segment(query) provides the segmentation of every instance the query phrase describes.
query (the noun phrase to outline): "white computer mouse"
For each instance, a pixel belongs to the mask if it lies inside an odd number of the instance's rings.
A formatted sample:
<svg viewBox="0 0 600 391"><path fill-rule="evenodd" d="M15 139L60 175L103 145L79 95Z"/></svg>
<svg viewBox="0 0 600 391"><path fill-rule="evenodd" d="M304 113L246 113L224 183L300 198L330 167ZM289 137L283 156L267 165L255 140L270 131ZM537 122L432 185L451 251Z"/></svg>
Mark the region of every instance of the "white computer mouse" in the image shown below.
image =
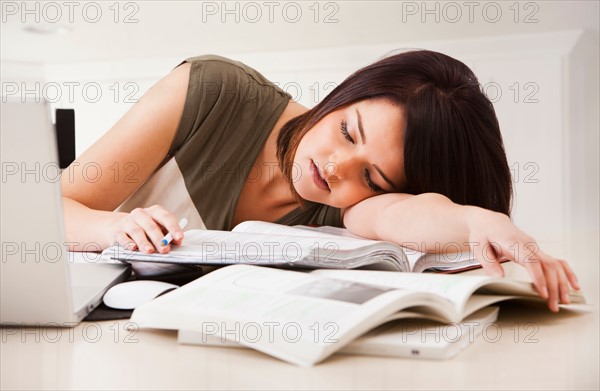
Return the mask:
<svg viewBox="0 0 600 391"><path fill-rule="evenodd" d="M150 301L162 294L177 288L179 286L169 283L150 280L136 280L117 284L107 290L103 297L103 301L106 306L115 309L130 310Z"/></svg>

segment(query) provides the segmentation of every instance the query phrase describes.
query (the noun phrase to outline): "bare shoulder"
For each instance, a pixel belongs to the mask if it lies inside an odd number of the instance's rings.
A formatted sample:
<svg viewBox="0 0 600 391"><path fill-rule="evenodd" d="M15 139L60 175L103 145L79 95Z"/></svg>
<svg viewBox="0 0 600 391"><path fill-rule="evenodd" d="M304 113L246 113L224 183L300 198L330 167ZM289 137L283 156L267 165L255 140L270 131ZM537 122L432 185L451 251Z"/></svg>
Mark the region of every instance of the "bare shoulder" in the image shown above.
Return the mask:
<svg viewBox="0 0 600 391"><path fill-rule="evenodd" d="M70 175L61 177L62 194L93 209L104 210L113 210L146 181L166 156L173 140L183 113L189 81L190 65L186 63L174 69L156 83L97 141L73 162ZM91 163L102 175L93 181L87 180L76 168L89 166Z"/></svg>
<svg viewBox="0 0 600 391"><path fill-rule="evenodd" d="M344 227L354 234L373 239L377 239L376 230L377 223L380 216L385 213L385 209L393 203L412 197L414 195L399 193L388 193L371 197L349 207L341 209L341 217Z"/></svg>

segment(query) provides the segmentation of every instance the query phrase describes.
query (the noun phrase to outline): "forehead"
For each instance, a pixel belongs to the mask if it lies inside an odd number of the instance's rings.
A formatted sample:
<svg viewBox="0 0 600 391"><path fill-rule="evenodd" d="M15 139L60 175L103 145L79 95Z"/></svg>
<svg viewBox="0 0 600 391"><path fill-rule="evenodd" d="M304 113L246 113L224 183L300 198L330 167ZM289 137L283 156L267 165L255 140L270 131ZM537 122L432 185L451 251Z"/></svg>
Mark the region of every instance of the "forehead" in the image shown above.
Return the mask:
<svg viewBox="0 0 600 391"><path fill-rule="evenodd" d="M362 125L366 143L364 147L367 156L371 164L377 164L388 177L399 187L403 181L403 144L406 122L403 107L383 98L360 101L346 108L348 117L358 133L358 117Z"/></svg>
<svg viewBox="0 0 600 391"><path fill-rule="evenodd" d="M352 112L357 110L364 116L370 116L369 121L378 125L383 125L391 130L397 130L393 133L403 133L405 125L405 121L404 110L402 106L394 103L387 99L383 98L379 98L375 99L363 100L355 103L348 107Z"/></svg>
<svg viewBox="0 0 600 391"><path fill-rule="evenodd" d="M357 127L359 118L360 120L368 146L372 142L376 144L383 142L389 147L395 147L402 148L406 122L403 108L399 105L393 103L385 98L366 100L357 102L347 108L347 113L354 121Z"/></svg>

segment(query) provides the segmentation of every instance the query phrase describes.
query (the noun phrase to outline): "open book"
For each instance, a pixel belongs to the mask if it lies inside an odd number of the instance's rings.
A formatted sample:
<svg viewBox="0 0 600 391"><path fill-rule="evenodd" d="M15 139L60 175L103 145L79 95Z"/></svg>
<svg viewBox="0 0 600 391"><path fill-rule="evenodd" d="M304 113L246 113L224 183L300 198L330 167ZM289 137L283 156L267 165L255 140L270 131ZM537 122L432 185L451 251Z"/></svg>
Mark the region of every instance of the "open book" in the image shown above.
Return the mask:
<svg viewBox="0 0 600 391"><path fill-rule="evenodd" d="M425 319L417 312L403 311L403 315L410 319L396 319L379 326L340 349L337 353L394 357L406 357L422 359L433 359L442 360L452 358L472 343L497 320L499 306L488 306L477 311L460 323L445 324ZM202 331L183 329L178 331L178 340L179 344L240 348L246 348L246 346L213 333L203 334Z"/></svg>
<svg viewBox="0 0 600 391"><path fill-rule="evenodd" d="M468 252L458 252L458 246L449 249L448 254L424 253L403 247L393 242L373 240L355 235L346 229L326 226L320 227L298 226L293 227L262 221L246 221L239 224L230 231L196 229L185 231L183 245L173 246L170 252L166 254L155 253L147 254L137 251L129 251L118 245L107 248L103 253L103 257L128 262L155 262L206 265L246 264L287 267L338 269L349 269L362 268L379 270L420 272L427 271L447 271L457 272L480 266L477 260Z"/></svg>
<svg viewBox="0 0 600 391"><path fill-rule="evenodd" d="M418 317L446 323L459 322L476 311L494 303L509 299L518 299L538 302L545 308L545 302L538 297L531 283L487 276L401 273L370 270L342 270L320 269L309 272L248 265L233 265L221 268L135 309L130 320L141 328L151 328L198 331L205 335L219 336L301 366L314 365L374 328L391 320L409 317ZM579 292L571 291L571 303L586 303Z"/></svg>

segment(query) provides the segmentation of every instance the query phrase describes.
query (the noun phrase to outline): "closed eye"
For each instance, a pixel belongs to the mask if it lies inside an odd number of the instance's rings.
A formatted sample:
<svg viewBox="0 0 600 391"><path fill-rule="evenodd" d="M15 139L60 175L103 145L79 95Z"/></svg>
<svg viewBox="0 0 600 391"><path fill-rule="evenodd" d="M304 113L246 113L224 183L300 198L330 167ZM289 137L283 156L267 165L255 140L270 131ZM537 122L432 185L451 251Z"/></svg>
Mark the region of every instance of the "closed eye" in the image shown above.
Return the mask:
<svg viewBox="0 0 600 391"><path fill-rule="evenodd" d="M380 193L385 191L384 190L372 182L370 175L367 169L365 169L364 174L367 184L372 191L376 193ZM353 144L355 144L347 129L347 122L342 119L340 124L341 132L347 140Z"/></svg>
<svg viewBox="0 0 600 391"><path fill-rule="evenodd" d="M341 132L347 140L351 142L353 144L355 144L354 140L352 138L349 134L348 130L347 129L347 122L342 119L340 124Z"/></svg>
<svg viewBox="0 0 600 391"><path fill-rule="evenodd" d="M364 174L366 180L369 187L373 192L378 193L384 192L384 190L372 182L370 175L367 169L365 169Z"/></svg>

